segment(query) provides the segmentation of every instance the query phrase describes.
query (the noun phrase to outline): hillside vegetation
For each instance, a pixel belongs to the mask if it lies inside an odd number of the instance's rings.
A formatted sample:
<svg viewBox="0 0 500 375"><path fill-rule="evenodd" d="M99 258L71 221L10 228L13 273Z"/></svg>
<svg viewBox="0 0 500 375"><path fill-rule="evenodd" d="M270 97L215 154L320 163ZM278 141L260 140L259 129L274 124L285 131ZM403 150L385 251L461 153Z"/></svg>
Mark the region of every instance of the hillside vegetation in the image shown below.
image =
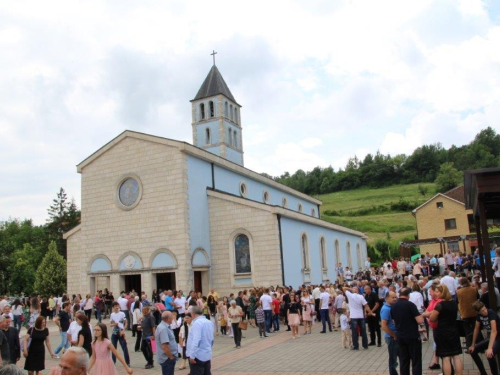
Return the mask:
<svg viewBox="0 0 500 375"><path fill-rule="evenodd" d="M411 211L429 199L435 194L436 186L432 183L397 185L378 189L370 188L362 188L321 195L317 198L322 200L321 214L323 219L333 223L364 232L369 236L368 243L374 246L377 240L389 238L394 241L400 241L404 239L413 239L416 234L416 222Z"/></svg>

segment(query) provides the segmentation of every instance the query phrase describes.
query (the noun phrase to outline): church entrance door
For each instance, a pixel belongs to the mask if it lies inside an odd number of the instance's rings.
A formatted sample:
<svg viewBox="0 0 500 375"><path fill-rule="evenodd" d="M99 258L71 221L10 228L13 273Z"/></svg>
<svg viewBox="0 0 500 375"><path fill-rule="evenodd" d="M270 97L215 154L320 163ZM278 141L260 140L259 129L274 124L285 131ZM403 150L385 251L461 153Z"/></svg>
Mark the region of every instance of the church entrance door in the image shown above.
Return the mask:
<svg viewBox="0 0 500 375"><path fill-rule="evenodd" d="M176 290L176 283L175 272L168 272L164 273L157 273L156 276L156 283L157 287L156 289L168 290L172 290L172 291Z"/></svg>
<svg viewBox="0 0 500 375"><path fill-rule="evenodd" d="M138 293L140 293L142 289L141 288L141 275L139 274L137 275L127 275L123 276L124 280L125 287L125 291L128 292L132 290L134 290Z"/></svg>
<svg viewBox="0 0 500 375"><path fill-rule="evenodd" d="M196 292L203 292L202 289L202 271L194 271L194 288Z"/></svg>
<svg viewBox="0 0 500 375"><path fill-rule="evenodd" d="M209 291L209 274L208 270L204 270L202 271L194 271L194 290L197 292L201 292L203 296L204 295L207 295Z"/></svg>

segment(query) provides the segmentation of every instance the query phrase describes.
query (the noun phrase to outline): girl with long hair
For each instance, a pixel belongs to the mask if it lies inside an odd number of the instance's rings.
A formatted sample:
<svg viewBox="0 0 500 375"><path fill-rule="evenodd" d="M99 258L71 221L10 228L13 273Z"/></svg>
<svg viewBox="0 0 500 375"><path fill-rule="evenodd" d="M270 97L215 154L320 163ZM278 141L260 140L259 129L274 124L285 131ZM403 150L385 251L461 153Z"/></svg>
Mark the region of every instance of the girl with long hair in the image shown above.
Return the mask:
<svg viewBox="0 0 500 375"><path fill-rule="evenodd" d="M94 328L94 334L95 338L92 344L92 355L90 359L89 372L94 375L100 375L104 374L109 375L117 375L118 373L110 355L111 351L122 364L128 374L132 374L133 370L128 366L123 358L112 344L108 338L107 330L107 326L99 322Z"/></svg>

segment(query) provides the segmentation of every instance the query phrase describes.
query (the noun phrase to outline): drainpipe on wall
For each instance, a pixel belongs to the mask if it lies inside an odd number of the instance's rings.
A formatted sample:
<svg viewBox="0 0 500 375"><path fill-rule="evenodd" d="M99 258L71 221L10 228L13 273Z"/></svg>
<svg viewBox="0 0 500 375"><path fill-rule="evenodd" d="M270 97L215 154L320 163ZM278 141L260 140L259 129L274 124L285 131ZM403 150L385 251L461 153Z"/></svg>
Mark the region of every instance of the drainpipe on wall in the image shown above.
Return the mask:
<svg viewBox="0 0 500 375"><path fill-rule="evenodd" d="M214 163L211 163L211 167L212 179L212 189L215 189L215 178L214 167Z"/></svg>
<svg viewBox="0 0 500 375"><path fill-rule="evenodd" d="M286 286L285 281L284 266L283 249L282 239L281 222L281 215L278 214L277 216L279 233L280 253L281 262L282 280L282 285L285 286Z"/></svg>

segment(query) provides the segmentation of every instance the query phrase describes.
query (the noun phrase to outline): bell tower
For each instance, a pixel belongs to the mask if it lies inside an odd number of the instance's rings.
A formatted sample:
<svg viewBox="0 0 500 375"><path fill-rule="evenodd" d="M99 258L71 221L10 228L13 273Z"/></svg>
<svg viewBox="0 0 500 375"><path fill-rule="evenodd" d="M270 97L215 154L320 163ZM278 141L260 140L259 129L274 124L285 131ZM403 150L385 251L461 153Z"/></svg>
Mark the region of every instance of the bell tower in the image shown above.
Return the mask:
<svg viewBox="0 0 500 375"><path fill-rule="evenodd" d="M236 101L215 64L215 55L214 58L214 64L208 74L195 97L191 102L192 106L192 118L193 144L197 147L204 149L239 165L243 166L243 149L241 119L240 114L241 106Z"/></svg>

